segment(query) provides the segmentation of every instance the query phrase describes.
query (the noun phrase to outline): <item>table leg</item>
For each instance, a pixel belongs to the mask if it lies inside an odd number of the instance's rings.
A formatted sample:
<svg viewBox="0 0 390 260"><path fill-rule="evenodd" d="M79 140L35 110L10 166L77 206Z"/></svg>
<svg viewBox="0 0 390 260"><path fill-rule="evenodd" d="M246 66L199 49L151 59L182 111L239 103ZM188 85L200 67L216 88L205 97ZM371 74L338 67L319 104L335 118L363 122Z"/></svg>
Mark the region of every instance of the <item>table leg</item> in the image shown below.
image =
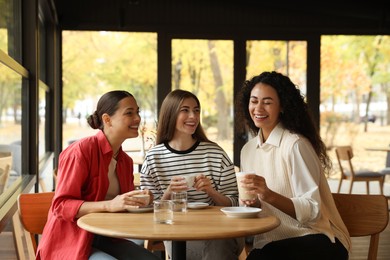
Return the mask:
<svg viewBox="0 0 390 260"><path fill-rule="evenodd" d="M172 241L172 260L185 260L186 258L186 241Z"/></svg>

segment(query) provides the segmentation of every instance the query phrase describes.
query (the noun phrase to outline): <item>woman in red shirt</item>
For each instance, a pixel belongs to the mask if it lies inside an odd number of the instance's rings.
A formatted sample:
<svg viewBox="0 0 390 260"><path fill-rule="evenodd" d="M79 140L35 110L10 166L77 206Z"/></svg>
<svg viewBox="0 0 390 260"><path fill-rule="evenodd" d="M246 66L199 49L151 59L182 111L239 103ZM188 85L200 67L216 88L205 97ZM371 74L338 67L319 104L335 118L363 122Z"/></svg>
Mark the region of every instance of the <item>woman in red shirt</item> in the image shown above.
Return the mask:
<svg viewBox="0 0 390 260"><path fill-rule="evenodd" d="M133 161L121 148L122 143L128 138L134 138L138 136L138 128L140 123L139 108L134 97L126 91L117 90L109 92L103 95L98 102L96 111L88 117L88 124L95 129L100 129L96 135L81 139L68 147L59 155L58 176L58 182L46 225L39 243L37 253L37 259L98 259L148 259L159 259L149 251L128 240L112 238L92 234L78 227L76 221L83 215L94 212L119 212L134 207L144 206L141 200L132 196L142 193L150 194L150 203L154 198L148 190L134 190L133 177Z"/></svg>

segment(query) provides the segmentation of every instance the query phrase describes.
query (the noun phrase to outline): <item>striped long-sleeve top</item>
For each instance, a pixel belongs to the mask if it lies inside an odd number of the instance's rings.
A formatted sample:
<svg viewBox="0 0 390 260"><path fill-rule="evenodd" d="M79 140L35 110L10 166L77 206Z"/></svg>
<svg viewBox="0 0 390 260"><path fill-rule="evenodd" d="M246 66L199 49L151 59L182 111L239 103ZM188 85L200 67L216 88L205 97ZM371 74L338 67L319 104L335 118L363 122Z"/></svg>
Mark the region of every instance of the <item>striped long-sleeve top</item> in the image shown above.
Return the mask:
<svg viewBox="0 0 390 260"><path fill-rule="evenodd" d="M211 180L211 184L214 189L220 193L228 197L231 201L232 206L238 206L238 194L236 178L233 164L223 149L215 143L209 142L196 142L191 148L185 151L179 151L175 150L166 143L157 145L150 150L147 154L141 169L141 176L140 181L141 189L148 189L153 193L155 201L161 199L164 192L168 187L173 176L192 174L202 174L206 176ZM214 201L205 192L196 190L192 188L188 190L188 202L205 202L211 205L215 205Z"/></svg>

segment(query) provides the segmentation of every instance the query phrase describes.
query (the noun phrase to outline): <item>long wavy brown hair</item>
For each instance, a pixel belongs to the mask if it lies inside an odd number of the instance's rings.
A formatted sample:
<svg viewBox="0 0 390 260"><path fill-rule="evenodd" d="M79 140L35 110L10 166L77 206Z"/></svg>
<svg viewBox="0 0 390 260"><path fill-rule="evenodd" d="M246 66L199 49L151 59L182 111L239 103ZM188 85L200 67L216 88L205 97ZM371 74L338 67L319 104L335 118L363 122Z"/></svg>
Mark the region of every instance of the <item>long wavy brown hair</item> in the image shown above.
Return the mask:
<svg viewBox="0 0 390 260"><path fill-rule="evenodd" d="M173 138L176 128L176 122L180 109L180 107L184 100L190 98L194 99L199 107L202 108L198 99L194 94L190 92L185 90L177 89L169 93L165 98L162 104L160 111L158 122L156 141L156 145L157 144L168 142ZM207 137L200 122L199 123L192 137L198 141L202 141L211 142Z"/></svg>

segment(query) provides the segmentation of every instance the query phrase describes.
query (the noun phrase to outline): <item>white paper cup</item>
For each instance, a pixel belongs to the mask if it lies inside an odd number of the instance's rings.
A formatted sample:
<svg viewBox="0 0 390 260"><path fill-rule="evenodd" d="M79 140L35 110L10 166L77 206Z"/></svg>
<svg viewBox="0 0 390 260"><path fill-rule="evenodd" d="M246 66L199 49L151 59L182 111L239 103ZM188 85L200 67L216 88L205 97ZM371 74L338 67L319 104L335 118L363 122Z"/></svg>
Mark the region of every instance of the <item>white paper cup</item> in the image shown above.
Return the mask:
<svg viewBox="0 0 390 260"><path fill-rule="evenodd" d="M185 191L182 191L178 192L172 192L171 195L171 199L173 203L173 211L178 212L187 212L187 192Z"/></svg>
<svg viewBox="0 0 390 260"><path fill-rule="evenodd" d="M154 201L154 220L156 223L167 224L173 224L173 205L172 201L168 200L161 200L159 201Z"/></svg>
<svg viewBox="0 0 390 260"><path fill-rule="evenodd" d="M249 194L246 192L247 190L246 188L242 187L243 183L242 185L241 180L244 176L252 174L254 174L256 173L252 171L250 172L237 172L236 175L237 185L239 193L239 199L244 201L247 200L252 200L256 198L256 194Z"/></svg>

